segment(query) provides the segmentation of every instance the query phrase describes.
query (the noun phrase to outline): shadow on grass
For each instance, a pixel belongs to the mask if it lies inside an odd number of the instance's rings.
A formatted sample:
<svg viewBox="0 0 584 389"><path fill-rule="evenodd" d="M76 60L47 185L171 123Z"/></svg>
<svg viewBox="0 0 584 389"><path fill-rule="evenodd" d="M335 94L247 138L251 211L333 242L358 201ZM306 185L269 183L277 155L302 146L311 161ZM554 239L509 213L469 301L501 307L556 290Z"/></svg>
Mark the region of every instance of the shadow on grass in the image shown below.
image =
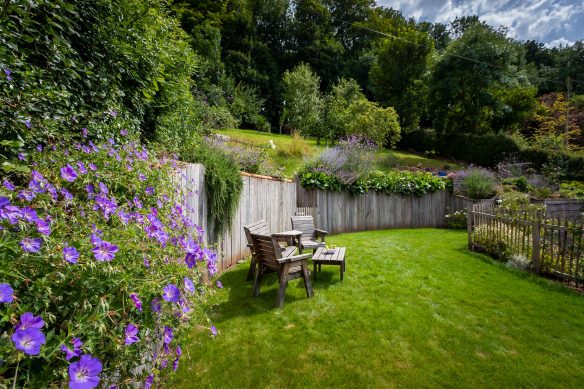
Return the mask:
<svg viewBox="0 0 584 389"><path fill-rule="evenodd" d="M506 271L515 278L527 281L535 284L549 291L558 292L569 295L577 295L582 294L577 291L564 284L558 280L545 277L545 275L539 275L526 271L507 267L505 262L493 258L485 254L472 251L465 247L461 247L455 250L461 253L469 254L486 264Z"/></svg>

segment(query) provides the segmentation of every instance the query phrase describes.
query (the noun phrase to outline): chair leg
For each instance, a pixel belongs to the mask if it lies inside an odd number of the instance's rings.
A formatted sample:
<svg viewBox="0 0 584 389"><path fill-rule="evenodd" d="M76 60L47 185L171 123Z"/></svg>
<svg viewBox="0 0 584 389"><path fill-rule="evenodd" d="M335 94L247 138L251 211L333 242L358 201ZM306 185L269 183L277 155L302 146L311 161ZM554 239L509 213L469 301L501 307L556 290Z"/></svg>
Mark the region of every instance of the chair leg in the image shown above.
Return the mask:
<svg viewBox="0 0 584 389"><path fill-rule="evenodd" d="M290 263L285 263L280 270L279 281L280 285L279 286L277 297L276 306L281 309L284 305L285 292L287 287L288 281L288 274L290 267Z"/></svg>
<svg viewBox="0 0 584 389"><path fill-rule="evenodd" d="M259 295L260 291L260 285L262 278L262 273L258 265L258 269L256 269L255 273L255 277L253 291L253 296L256 297Z"/></svg>
<svg viewBox="0 0 584 389"><path fill-rule="evenodd" d="M301 264L306 292L307 293L307 297L309 298L313 297L313 290L310 279L307 263L306 261L302 261Z"/></svg>
<svg viewBox="0 0 584 389"><path fill-rule="evenodd" d="M247 275L246 280L249 281L253 280L256 272L256 261L253 255L251 258L250 267Z"/></svg>

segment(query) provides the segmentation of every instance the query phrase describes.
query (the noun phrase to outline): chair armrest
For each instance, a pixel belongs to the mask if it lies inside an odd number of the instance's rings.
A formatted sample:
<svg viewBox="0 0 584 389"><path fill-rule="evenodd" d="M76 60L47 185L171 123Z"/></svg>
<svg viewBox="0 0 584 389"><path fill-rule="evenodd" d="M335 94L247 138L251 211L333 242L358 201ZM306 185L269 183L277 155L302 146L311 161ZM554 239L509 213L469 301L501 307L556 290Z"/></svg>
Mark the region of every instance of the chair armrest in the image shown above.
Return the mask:
<svg viewBox="0 0 584 389"><path fill-rule="evenodd" d="M281 264L289 262L296 262L309 259L312 257L312 254L303 254L301 255L297 255L286 258L278 259L277 261Z"/></svg>
<svg viewBox="0 0 584 389"><path fill-rule="evenodd" d="M274 236L274 239L278 242L284 242L288 245L292 245L293 243L293 238L291 237L282 237Z"/></svg>
<svg viewBox="0 0 584 389"><path fill-rule="evenodd" d="M315 234L315 235L320 236L318 235L323 236L324 236L328 234L328 231L317 229L314 230Z"/></svg>

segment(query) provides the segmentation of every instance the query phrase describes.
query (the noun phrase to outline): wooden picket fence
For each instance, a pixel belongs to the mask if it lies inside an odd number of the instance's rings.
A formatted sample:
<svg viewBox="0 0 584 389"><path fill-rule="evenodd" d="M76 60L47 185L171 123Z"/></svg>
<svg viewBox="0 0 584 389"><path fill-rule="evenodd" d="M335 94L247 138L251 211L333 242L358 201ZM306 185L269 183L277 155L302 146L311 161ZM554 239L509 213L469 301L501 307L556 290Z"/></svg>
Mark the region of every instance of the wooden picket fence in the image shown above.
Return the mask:
<svg viewBox="0 0 584 389"><path fill-rule="evenodd" d="M548 218L542 208L532 207L516 210L510 210L492 205L475 204L467 215L468 244L470 249L483 251L506 260L511 256L521 256L531 263L531 267L534 272L553 275L580 284L584 283L584 216L575 221L569 218Z"/></svg>

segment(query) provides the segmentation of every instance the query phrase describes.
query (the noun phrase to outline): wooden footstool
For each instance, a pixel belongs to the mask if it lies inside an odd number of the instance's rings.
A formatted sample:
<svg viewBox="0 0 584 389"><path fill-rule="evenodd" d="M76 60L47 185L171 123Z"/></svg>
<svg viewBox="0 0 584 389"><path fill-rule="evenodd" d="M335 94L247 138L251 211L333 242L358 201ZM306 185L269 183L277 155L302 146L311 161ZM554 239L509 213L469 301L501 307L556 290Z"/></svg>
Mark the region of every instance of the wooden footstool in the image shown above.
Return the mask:
<svg viewBox="0 0 584 389"><path fill-rule="evenodd" d="M320 272L322 264L329 265L336 265L340 267L340 278L342 282L344 274L345 268L345 247L340 247L333 249L327 249L323 247L319 247L313 255L312 259L314 266L314 280L316 280L317 274L317 264Z"/></svg>

